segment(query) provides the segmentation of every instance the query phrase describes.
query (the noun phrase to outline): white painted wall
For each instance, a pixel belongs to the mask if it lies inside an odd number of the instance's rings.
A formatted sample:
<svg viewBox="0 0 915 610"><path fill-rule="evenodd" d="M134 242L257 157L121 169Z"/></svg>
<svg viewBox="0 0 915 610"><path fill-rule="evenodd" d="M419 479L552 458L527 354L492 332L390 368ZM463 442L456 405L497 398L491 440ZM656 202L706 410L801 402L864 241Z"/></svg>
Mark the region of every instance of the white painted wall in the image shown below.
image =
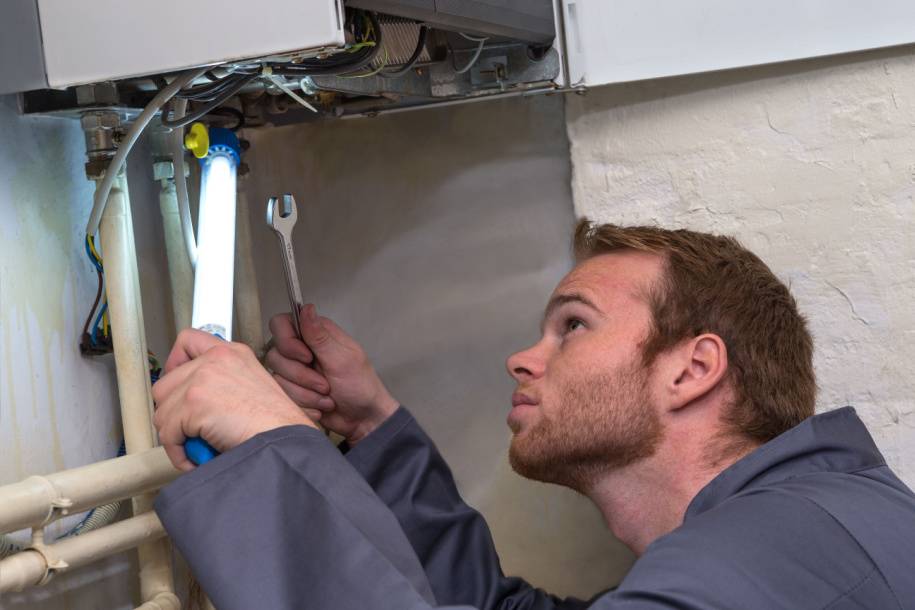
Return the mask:
<svg viewBox="0 0 915 610"><path fill-rule="evenodd" d="M83 172L84 152L83 138L77 121L24 118L17 115L14 96L0 96L0 244L0 418L0 485L16 482L30 475L49 473L113 457L122 439L111 356L87 359L78 354L78 336L96 291L95 273L83 251L83 239L93 191ZM28 594L5 595L0 600L0 609L32 608L37 609L132 608L136 583L133 555L125 553L90 568L80 569ZM159 280L165 278L156 190L147 178L151 172L146 151L141 147L131 161L132 191L146 319L151 335L150 347L162 355L171 341L163 330L172 327L165 288ZM75 523L67 518L47 528L52 536L60 535Z"/></svg>
<svg viewBox="0 0 915 610"><path fill-rule="evenodd" d="M570 267L570 235L573 224L568 157L561 98L530 98L384 116L380 118L281 128L252 134L250 197L264 316L288 310L278 245L262 218L267 196L291 190L299 203L296 252L304 294L363 343L394 395L411 409L437 443L452 466L465 497L488 517L507 572L523 575L547 590L588 596L615 583L628 566L628 558L612 540L593 506L572 492L525 481L511 471L506 460L509 434L505 421L514 385L503 367L506 355L534 341L547 296Z"/></svg>
<svg viewBox="0 0 915 610"><path fill-rule="evenodd" d="M893 468L911 486L915 486L915 376L911 372L915 354L915 97L915 46L851 56L608 87L567 99L567 118L573 168L573 189L576 214L624 224L648 223L735 235L789 283L811 325L816 344L815 363L820 385L819 411L851 404L857 408Z"/></svg>

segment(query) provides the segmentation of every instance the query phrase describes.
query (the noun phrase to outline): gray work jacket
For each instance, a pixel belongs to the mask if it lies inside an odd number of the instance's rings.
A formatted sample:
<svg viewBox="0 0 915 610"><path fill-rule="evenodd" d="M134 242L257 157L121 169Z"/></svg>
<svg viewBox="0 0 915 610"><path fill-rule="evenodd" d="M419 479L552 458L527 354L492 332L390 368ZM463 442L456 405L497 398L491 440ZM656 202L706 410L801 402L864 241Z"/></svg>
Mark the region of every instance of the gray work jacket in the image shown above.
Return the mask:
<svg viewBox="0 0 915 610"><path fill-rule="evenodd" d="M410 414L403 408L344 456L318 430L296 425L265 432L173 482L159 494L155 507L166 529L219 610L287 609L342 610L497 610L824 609L915 609L915 496L890 470L852 407L815 416L762 446L722 472L694 497L679 528L651 544L618 587L589 601L556 598L502 572L488 528L480 514L462 501L446 463Z"/></svg>

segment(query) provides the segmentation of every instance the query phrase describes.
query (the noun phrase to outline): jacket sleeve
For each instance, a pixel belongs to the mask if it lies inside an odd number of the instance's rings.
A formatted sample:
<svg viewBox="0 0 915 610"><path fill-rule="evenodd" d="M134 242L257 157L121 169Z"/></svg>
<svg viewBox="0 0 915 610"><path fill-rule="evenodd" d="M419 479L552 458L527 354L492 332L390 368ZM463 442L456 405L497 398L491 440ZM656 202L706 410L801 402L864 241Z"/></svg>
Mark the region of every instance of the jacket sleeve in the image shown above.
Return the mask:
<svg viewBox="0 0 915 610"><path fill-rule="evenodd" d="M317 430L303 426L290 426L263 433L174 481L159 493L154 506L164 526L219 610L284 609L303 608L353 610L427 610L437 606L424 572L394 516L330 442Z"/></svg>
<svg viewBox="0 0 915 610"><path fill-rule="evenodd" d="M392 511L421 562L438 602L444 604L463 604L484 610L573 610L587 607L588 603L572 598L561 600L531 586L519 578L507 577L503 574L488 526L480 514L462 501L449 468L431 440L407 410L402 407L377 429L346 452L346 458L365 479L379 497Z"/></svg>
<svg viewBox="0 0 915 610"><path fill-rule="evenodd" d="M384 494L395 492L403 495L386 499L396 509L397 517L380 499L359 473L319 431L305 426L290 426L263 433L174 481L160 492L154 506L165 528L218 610L249 610L253 608L333 610L576 610L589 605L576 600L558 601L518 579L503 577L487 528L480 515L461 502L446 465L408 413L402 411L379 431L375 441L349 457L363 468L369 452L377 458L379 471L372 478ZM679 604L680 594L660 597L650 589L629 591L625 596L602 596L591 609L668 610L690 606ZM397 520L407 524L407 537ZM395 459L402 452L417 454ZM396 470L409 467L411 475ZM427 572L435 584L430 589Z"/></svg>

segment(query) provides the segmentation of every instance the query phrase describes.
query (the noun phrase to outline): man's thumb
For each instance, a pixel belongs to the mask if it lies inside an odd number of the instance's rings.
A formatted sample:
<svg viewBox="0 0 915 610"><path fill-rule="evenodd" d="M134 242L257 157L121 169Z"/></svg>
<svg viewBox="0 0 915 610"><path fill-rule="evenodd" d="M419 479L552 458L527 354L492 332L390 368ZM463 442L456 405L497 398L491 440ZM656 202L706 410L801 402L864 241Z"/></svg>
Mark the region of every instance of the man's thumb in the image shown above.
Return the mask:
<svg viewBox="0 0 915 610"><path fill-rule="evenodd" d="M304 306L300 320L300 328L303 340L306 344L317 356L333 339L318 317L315 306L311 304Z"/></svg>

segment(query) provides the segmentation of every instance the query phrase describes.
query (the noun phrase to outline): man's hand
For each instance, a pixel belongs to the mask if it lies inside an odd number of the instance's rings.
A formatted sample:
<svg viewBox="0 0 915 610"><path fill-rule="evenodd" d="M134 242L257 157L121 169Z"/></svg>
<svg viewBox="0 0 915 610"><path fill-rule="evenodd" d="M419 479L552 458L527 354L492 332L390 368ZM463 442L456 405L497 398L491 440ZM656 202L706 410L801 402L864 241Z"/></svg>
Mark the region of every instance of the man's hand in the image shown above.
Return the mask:
<svg viewBox="0 0 915 610"><path fill-rule="evenodd" d="M275 346L268 352L265 363L275 372L274 377L286 393L303 409L316 409L321 411L320 423L328 429L341 435L352 445L366 436L387 419L399 406L382 383L361 346L330 319L318 316L314 305L307 305L301 312L301 330L304 343L297 338L290 314L274 315L269 324Z"/></svg>
<svg viewBox="0 0 915 610"><path fill-rule="evenodd" d="M284 392L257 360L253 352L245 344L225 342L205 332L189 329L180 333L165 365L165 374L153 387L153 397L157 405L154 422L159 432L159 438L173 464L179 469L190 470L194 467L184 453L183 443L187 437L201 437L220 452L227 451L259 433L282 426L299 424L317 427Z"/></svg>

